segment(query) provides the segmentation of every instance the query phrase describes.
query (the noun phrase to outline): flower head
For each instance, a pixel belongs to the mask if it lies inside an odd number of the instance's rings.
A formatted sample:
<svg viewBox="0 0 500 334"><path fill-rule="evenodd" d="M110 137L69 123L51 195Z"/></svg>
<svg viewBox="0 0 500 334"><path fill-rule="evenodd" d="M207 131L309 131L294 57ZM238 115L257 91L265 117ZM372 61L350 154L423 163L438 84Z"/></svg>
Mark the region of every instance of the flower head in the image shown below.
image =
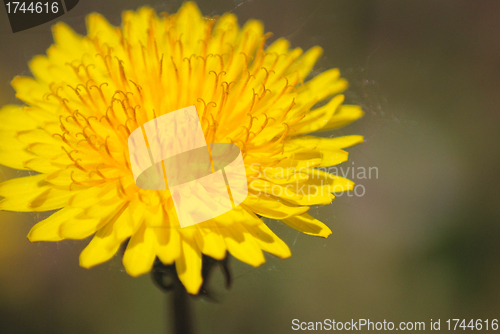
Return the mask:
<svg viewBox="0 0 500 334"><path fill-rule="evenodd" d="M0 184L0 209L15 211L57 211L33 227L28 236L30 241L57 241L65 239L82 239L95 235L80 256L80 265L87 268L109 260L126 240L130 238L123 257L124 268L133 277L148 272L157 258L166 264L175 264L180 279L190 293L197 293L202 283L202 254L222 260L228 252L238 259L256 267L265 261L262 250L285 259L291 255L288 246L272 232L260 218L265 217L279 220L306 234L327 237L331 232L327 226L307 214L310 205L329 204L334 197L331 192L352 189L353 182L318 168L335 165L347 160L347 153L341 149L362 142L362 136L319 138L305 135L311 132L343 126L364 115L360 107L342 104L345 97L338 94L348 86L337 69L328 70L306 81L311 69L322 52L319 46L304 52L299 48L291 49L288 40L278 39L267 47L263 24L252 19L240 28L234 14L225 14L218 18L203 17L194 3L188 1L175 15L157 14L150 8L124 12L122 27L113 27L99 13L87 16L87 36L80 36L61 22L53 27L55 43L47 51L47 56L36 56L29 65L34 77L16 77L12 83L18 96L27 106L5 105L0 112L0 163L13 168L36 171L36 175L9 180ZM134 183L127 147L127 139L132 131L154 118L189 105L196 105L207 143L233 143L241 149L247 174L249 195L243 203L225 214L190 227L180 228L169 191L143 190Z"/></svg>

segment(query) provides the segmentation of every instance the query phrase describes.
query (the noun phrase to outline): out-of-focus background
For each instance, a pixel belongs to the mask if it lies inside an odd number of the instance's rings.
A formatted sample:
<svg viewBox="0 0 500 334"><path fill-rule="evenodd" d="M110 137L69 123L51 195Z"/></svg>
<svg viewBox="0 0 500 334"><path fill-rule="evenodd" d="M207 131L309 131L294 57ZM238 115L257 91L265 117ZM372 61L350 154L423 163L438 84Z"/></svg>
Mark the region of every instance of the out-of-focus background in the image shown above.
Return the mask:
<svg viewBox="0 0 500 334"><path fill-rule="evenodd" d="M363 134L367 142L350 149L350 159L341 167L372 168L372 179L353 178L365 190L363 197L340 196L330 205L311 212L331 227L333 234L327 239L306 236L274 221L269 224L290 246L293 256L283 261L268 255L268 262L256 269L231 259L235 280L231 291L224 290L220 273L213 277L212 285L220 302L194 301L196 331L201 333L292 333L292 320L309 321L367 319L374 321L424 321L429 332L429 319L445 321L450 318L471 319L500 319L500 197L499 193L500 85L500 2L447 0L383 1L214 0L197 2L205 15L218 15L232 10L242 23L250 18L261 19L274 38L283 36L304 49L317 45L324 47L324 54L316 67L318 71L337 66L351 85L347 94L348 102L362 104L367 114L363 119L330 135ZM119 258L90 270L78 267L78 255L88 241L30 244L26 238L28 231L43 215L0 212L0 333L164 333L169 331L170 299L153 286L149 277L131 278L124 272ZM27 63L36 54L44 53L52 41L49 23L14 34L10 31L5 10L0 8L0 105L17 102L9 81L17 74L29 75ZM60 19L85 34L84 16L93 11L102 12L114 25L119 25L121 12L148 4L159 11L176 12L182 1L112 1L80 0L80 4ZM17 171L1 168L0 181L21 175Z"/></svg>

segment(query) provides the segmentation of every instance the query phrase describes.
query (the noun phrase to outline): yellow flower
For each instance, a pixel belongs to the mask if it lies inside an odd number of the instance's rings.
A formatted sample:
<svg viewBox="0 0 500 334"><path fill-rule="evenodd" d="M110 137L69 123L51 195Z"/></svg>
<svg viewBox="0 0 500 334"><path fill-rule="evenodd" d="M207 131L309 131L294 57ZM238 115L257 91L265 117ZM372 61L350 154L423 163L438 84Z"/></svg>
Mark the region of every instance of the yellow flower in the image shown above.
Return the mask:
<svg viewBox="0 0 500 334"><path fill-rule="evenodd" d="M291 255L289 247L269 229L260 217L277 219L306 234L327 237L331 232L327 226L307 214L310 205L331 204L333 191L353 189L353 182L314 167L332 166L347 160L347 153L341 149L364 141L361 136L322 138L304 135L319 130L338 128L363 116L360 106L343 105L344 96L338 94L348 86L337 69L330 69L304 82L322 51L321 47L313 47L304 53L300 48L291 49L288 41L280 38L267 47L262 22L251 20L240 28L233 13L219 17L203 17L194 3L188 2L174 15L158 15L150 8L124 12L122 28L112 27L99 13L87 16L88 36L80 36L62 22L53 27L55 43L47 51L47 56L36 56L29 64L34 77L16 77L11 83L26 106L5 105L0 112L0 163L11 168L37 171L36 175L9 180L0 184L0 209L21 212L59 210L33 227L28 236L31 242L94 237L80 255L80 265L87 268L109 260L125 240L130 239L123 257L124 266L129 275L136 276L149 272L156 257L166 264L175 264L180 279L190 293L197 293L202 283L202 254L222 260L228 252L241 261L257 267L265 261L262 250L284 259ZM239 146L243 155L248 180L249 196L241 205L223 215L193 226L180 229L169 191L142 190L135 185L128 156L127 139L133 130L155 117L193 104L196 105L207 142L229 142Z"/></svg>

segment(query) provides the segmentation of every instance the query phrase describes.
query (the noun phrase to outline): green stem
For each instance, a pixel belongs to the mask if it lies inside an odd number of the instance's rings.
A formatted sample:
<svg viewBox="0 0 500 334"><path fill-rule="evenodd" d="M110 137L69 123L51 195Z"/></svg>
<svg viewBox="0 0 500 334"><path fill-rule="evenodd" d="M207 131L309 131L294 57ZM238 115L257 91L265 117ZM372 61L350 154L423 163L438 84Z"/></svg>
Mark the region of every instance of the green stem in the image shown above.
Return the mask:
<svg viewBox="0 0 500 334"><path fill-rule="evenodd" d="M172 304L173 308L173 313L174 334L194 334L193 319L190 302L189 296L182 284L183 283L177 282L176 283L173 290Z"/></svg>

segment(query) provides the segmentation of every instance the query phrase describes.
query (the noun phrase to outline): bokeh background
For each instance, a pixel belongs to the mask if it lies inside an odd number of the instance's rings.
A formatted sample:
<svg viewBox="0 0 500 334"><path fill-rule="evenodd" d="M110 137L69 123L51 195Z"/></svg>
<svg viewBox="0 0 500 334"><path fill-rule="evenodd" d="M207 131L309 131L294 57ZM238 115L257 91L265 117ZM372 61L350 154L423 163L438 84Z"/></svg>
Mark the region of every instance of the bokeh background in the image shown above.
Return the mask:
<svg viewBox="0 0 500 334"><path fill-rule="evenodd" d="M449 318L482 319L500 318L500 197L499 193L500 85L500 1L427 0L411 1L350 0L312 1L285 0L215 1L198 1L204 15L218 15L231 10L243 22L250 18L261 19L276 38L282 36L304 49L317 45L324 47L324 54L316 67L317 72L337 66L350 82L347 100L364 106L366 117L329 135L363 134L367 142L350 149L350 160L342 165L378 169L378 178L354 180L366 189L363 197L339 197L329 206L311 210L313 214L328 224L334 233L326 240L304 235L276 222L268 223L290 246L293 254L290 259L280 260L270 256L265 264L255 269L231 259L235 279L233 287L225 292L221 273L214 275L211 283L219 303L193 299L197 333L290 333L293 319L304 321L367 319L374 321L425 321L427 332L430 319L445 321ZM88 241L30 244L26 238L29 229L45 215L0 212L0 333L166 333L171 331L171 296L163 294L152 284L149 275L133 279L124 272L119 258L90 270L78 267L78 255ZM50 22L16 34L11 33L5 10L0 8L0 105L17 102L9 81L17 74L29 75L27 63L34 55L44 53L52 41ZM93 11L102 12L114 25L120 25L120 12L148 4L159 11L176 12L182 1L112 1L80 0L80 4L60 19L85 34L84 16ZM18 171L2 167L0 181L21 175Z"/></svg>

